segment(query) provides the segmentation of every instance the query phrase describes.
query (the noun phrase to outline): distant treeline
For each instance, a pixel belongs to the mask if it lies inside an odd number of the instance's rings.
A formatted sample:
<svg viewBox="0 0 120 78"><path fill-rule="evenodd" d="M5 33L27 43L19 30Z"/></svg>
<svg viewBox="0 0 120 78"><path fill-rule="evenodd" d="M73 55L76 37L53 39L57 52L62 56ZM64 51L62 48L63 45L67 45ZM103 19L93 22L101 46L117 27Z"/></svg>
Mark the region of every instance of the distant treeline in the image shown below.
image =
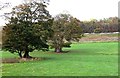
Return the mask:
<svg viewBox="0 0 120 78"><path fill-rule="evenodd" d="M118 27L118 17L109 17L111 18L106 18L99 20L94 19L90 21L79 21L81 22L81 26L83 30L84 33L103 33L114 32L118 32L119 27L118 29L119 25Z"/></svg>

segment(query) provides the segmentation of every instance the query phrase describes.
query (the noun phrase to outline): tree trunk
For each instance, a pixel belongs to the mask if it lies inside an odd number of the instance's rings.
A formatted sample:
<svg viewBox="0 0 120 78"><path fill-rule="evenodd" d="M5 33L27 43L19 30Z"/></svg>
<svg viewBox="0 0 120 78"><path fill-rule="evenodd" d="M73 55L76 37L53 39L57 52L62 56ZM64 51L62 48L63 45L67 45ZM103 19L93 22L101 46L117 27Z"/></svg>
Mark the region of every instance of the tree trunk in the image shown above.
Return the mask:
<svg viewBox="0 0 120 78"><path fill-rule="evenodd" d="M22 54L23 53L19 52L19 57L22 58Z"/></svg>
<svg viewBox="0 0 120 78"><path fill-rule="evenodd" d="M60 47L56 47L55 50L55 52L59 53L62 52L62 48Z"/></svg>
<svg viewBox="0 0 120 78"><path fill-rule="evenodd" d="M31 58L31 56L30 56L28 51L25 51L23 58Z"/></svg>

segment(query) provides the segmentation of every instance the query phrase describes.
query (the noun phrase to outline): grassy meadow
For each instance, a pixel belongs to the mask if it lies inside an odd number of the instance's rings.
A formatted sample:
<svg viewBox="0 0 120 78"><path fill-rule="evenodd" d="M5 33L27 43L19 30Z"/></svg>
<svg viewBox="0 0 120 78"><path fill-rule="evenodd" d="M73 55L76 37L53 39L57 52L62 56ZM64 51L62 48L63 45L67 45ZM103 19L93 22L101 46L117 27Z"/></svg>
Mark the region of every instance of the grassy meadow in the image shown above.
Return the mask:
<svg viewBox="0 0 120 78"><path fill-rule="evenodd" d="M47 59L41 60L31 61L27 62L13 63L3 63L2 66L2 76L117 76L118 74L118 43L116 42L100 42L92 43L86 42L88 43L74 43L71 48L64 48L65 51L69 51L66 53L54 53L53 50L48 51L50 52L35 51L29 54L34 57L46 58ZM8 52L2 51L1 50L2 56L1 58L18 58L17 54L12 54Z"/></svg>

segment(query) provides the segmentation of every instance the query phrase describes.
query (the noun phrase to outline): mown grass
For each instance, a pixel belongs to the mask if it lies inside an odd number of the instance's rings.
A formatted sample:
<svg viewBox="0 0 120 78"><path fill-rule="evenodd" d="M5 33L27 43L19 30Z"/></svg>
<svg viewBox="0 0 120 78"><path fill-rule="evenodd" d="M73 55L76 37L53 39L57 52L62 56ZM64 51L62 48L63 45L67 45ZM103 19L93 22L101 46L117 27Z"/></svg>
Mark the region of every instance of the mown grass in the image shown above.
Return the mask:
<svg viewBox="0 0 120 78"><path fill-rule="evenodd" d="M117 76L118 74L118 43L116 42L102 43L98 42L100 43L82 43L72 44L72 47L70 48L64 48L65 51L70 51L67 53L63 53L59 54L52 52L54 50L50 50L49 52L36 51L29 54L33 56L34 57L42 57L46 58L45 60L35 61L25 62L19 63L3 64L2 71L2 75L5 76ZM14 55L8 52L2 52L2 57L5 58L15 58L19 56L15 55Z"/></svg>

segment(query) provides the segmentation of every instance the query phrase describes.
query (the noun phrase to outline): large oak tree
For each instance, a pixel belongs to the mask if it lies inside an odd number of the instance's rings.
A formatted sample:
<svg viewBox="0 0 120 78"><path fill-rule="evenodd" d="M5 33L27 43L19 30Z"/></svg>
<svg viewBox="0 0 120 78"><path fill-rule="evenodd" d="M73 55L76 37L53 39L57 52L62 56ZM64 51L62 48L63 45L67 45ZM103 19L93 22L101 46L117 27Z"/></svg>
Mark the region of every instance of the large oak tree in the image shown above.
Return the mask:
<svg viewBox="0 0 120 78"><path fill-rule="evenodd" d="M16 52L18 53L21 58L30 58L29 52L33 52L35 49L40 50L48 50L47 40L50 35L52 23L51 15L50 17L49 11L46 10L46 6L47 8L45 1L38 1L34 0L30 1L28 0L28 1L13 8L12 12L10 13L11 15L10 19L9 17L9 22L3 29L3 49L8 50L13 53Z"/></svg>

